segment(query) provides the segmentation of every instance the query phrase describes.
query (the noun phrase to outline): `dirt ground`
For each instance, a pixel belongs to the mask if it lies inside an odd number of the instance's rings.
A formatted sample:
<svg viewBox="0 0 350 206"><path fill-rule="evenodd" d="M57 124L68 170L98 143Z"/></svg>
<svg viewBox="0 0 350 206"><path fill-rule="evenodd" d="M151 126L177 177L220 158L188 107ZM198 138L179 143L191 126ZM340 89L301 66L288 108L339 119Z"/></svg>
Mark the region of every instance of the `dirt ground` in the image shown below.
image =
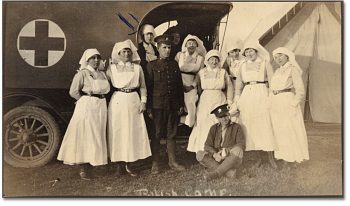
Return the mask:
<svg viewBox="0 0 350 206"><path fill-rule="evenodd" d="M335 124L306 124L308 137L310 160L302 163L295 167L283 166L282 162L278 161L278 169L274 170L266 164L258 168L254 167L254 155L246 152L242 169L238 170L236 179L229 179L225 177L209 182L203 180L204 169L197 163L193 154L186 151L186 142L178 142L177 155L180 163L184 164L187 168L185 172L173 172L166 167L166 160L164 146L163 151L162 172L158 175L150 175L151 158L136 162L133 166L141 173L137 178L126 175L119 177L115 176L113 164L93 168L94 178L90 181L81 180L78 175L77 167L65 165L55 160L43 167L25 169L12 167L3 163L3 197L25 197L32 196L49 197L96 196L100 197L121 196L180 196L184 197L191 196L320 196L324 195L338 197L343 194L342 143L342 136L341 125Z"/></svg>

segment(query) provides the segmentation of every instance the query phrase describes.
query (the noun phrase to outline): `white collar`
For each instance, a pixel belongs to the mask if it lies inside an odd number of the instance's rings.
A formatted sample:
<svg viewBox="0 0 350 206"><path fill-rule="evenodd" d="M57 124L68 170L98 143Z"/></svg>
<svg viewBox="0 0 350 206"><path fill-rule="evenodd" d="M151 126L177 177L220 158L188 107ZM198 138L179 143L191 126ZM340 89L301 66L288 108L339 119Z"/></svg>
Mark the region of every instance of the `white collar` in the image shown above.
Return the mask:
<svg viewBox="0 0 350 206"><path fill-rule="evenodd" d="M98 70L96 70L92 67L89 65L87 65L86 69L92 72L96 72Z"/></svg>
<svg viewBox="0 0 350 206"><path fill-rule="evenodd" d="M221 67L218 66L214 68L212 68L209 66L206 67L206 68L211 71L216 70L214 69L219 69Z"/></svg>
<svg viewBox="0 0 350 206"><path fill-rule="evenodd" d="M189 54L188 50L185 51L185 56L197 57L198 53L197 51L193 51L195 52L193 54Z"/></svg>
<svg viewBox="0 0 350 206"><path fill-rule="evenodd" d="M131 66L131 62L128 62L124 63L123 61L120 61L119 60L118 65L123 66Z"/></svg>
<svg viewBox="0 0 350 206"><path fill-rule="evenodd" d="M257 58L253 61L252 61L248 59L247 62L252 63L258 63L262 62L262 60L258 55Z"/></svg>

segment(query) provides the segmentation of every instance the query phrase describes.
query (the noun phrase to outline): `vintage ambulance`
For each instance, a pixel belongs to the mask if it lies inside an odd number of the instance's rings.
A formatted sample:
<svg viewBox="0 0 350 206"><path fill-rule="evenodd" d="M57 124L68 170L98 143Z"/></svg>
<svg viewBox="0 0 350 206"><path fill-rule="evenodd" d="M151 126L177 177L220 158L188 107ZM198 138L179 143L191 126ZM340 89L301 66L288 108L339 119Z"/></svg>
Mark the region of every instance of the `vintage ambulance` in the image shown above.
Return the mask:
<svg viewBox="0 0 350 206"><path fill-rule="evenodd" d="M78 62L84 50L88 48L97 48L101 53L103 59L109 59L113 47L116 42L130 39L137 45L138 29L146 23L156 26L173 21L178 21L191 23L191 27L203 40L208 50L218 46L218 32L221 19L230 12L233 4L226 2L176 2L84 2L9 2L3 1L3 152L5 162L16 167L32 167L41 166L47 163L55 157L74 109L74 99L69 96L68 91L73 77L79 67Z"/></svg>

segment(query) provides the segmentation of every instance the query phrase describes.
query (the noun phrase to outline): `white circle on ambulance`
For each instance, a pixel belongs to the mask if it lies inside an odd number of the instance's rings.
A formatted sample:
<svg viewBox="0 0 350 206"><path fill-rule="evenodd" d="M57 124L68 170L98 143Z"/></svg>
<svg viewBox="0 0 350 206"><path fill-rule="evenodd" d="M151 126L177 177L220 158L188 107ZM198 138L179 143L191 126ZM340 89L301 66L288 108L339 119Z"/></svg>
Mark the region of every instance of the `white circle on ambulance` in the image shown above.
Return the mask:
<svg viewBox="0 0 350 206"><path fill-rule="evenodd" d="M17 48L19 53L23 60L33 67L42 68L47 68L54 65L61 59L65 52L66 48L66 40L65 35L63 31L57 24L52 21L45 19L37 19L27 23L22 29L19 34L17 40Z"/></svg>

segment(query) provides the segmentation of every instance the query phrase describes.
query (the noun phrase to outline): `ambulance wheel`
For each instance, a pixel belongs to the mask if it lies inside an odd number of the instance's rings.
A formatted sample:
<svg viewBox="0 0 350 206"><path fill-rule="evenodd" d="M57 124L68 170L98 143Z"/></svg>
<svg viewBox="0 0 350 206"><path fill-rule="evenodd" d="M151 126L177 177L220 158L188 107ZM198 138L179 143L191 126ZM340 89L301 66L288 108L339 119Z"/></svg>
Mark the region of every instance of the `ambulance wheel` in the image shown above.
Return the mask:
<svg viewBox="0 0 350 206"><path fill-rule="evenodd" d="M48 163L56 155L60 140L60 133L58 125L52 115L46 111L40 108L31 106L21 106L11 110L5 114L3 129L4 138L3 142L4 158L5 162L14 167L23 167L25 168L42 166Z"/></svg>

